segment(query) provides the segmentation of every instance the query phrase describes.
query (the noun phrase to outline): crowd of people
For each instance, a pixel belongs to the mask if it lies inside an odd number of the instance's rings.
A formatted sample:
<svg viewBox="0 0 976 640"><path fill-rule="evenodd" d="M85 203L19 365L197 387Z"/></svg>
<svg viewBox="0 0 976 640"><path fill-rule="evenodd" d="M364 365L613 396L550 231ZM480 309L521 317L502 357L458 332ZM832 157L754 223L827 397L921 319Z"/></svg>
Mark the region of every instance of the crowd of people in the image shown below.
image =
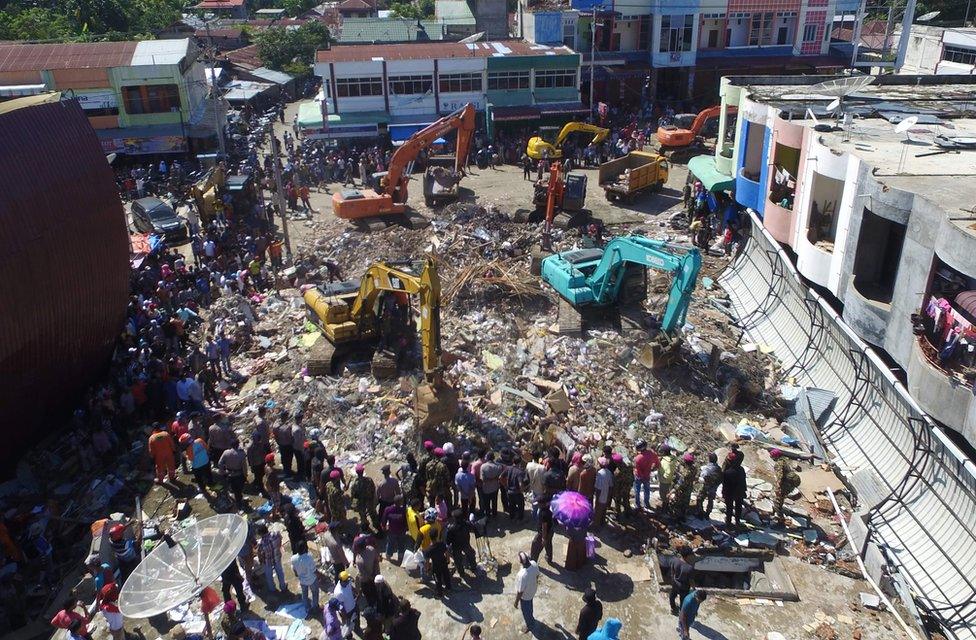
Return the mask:
<svg viewBox="0 0 976 640"><path fill-rule="evenodd" d="M590 531L622 523L642 511L675 523L694 513L709 518L721 486L728 528L740 526L747 485L742 453L734 447L721 463L713 452L701 461L692 453L638 441L633 449L572 450L462 449L460 444L425 441L421 452L406 451L402 463L369 470L362 464L344 465L322 440L310 437L302 411L262 405L245 421L223 411L223 392L243 381L233 367L234 354L248 348L253 313L237 323L218 302L226 296L253 305L274 287L284 262L282 244L273 227L274 208L259 198L253 207L238 208L224 192L211 219L191 218L189 235L192 257L166 246L149 254L133 270L125 324L105 382L92 389L74 416L71 431L84 465L110 465L115 453L129 448L143 424L152 425L146 445L155 481L179 493L192 484L217 511L244 513L249 521L248 542L221 577L224 606L220 627L227 638L261 640L243 621L251 608L243 584L271 598L290 594L284 571L286 559L296 577L306 613L321 620L324 640L350 638L420 639L419 610L392 588L381 560L415 573L436 598L449 595L459 580L477 589L493 561L489 538L503 512L512 527L530 526L536 531L529 548L520 553L514 593L527 632L534 631L540 557L553 565L553 538L561 527L569 538L564 569L581 570L595 552ZM376 145L327 147L319 141L302 141L296 124L284 137L281 170L289 210L310 209L309 188L327 189L331 184L372 186L373 175L388 168L392 151ZM109 533L115 558L88 560L97 593L96 608L104 616L114 640L123 640L123 622L117 603L119 590L137 562L140 531L130 525L114 525ZM579 166L593 165L644 147L656 127L616 112L611 117L612 135L601 145L566 144L563 157ZM199 175L190 166L165 162L119 172L119 188L127 199L165 190L182 191ZM672 605L681 638L686 638L706 592L693 589L692 571L672 570ZM574 635L582 639L617 638L622 625L615 617L605 620L596 590L586 590ZM501 132L491 142L478 134L475 149L489 152L491 163L526 163L525 148L530 130ZM551 508L552 497L567 489L588 499L594 513L587 529L558 526ZM274 189L273 158L253 148L221 171L252 176L258 189ZM75 640L88 639L92 613L73 596L51 621ZM298 487L306 488L317 515L310 527L290 498ZM483 629L473 624L467 631L473 639L482 638ZM651 485L655 475L659 487L652 505ZM784 486L793 480L783 470ZM312 541L322 554L310 553Z"/></svg>

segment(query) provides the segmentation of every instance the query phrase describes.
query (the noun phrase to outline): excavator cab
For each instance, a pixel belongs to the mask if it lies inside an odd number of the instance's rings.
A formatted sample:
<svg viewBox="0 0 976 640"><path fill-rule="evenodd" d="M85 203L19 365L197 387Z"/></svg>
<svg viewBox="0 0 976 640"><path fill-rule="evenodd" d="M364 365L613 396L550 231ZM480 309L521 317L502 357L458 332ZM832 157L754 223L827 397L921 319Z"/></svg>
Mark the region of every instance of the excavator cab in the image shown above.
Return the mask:
<svg viewBox="0 0 976 640"><path fill-rule="evenodd" d="M307 370L312 375L339 375L350 358L369 358L372 373L378 379L394 377L402 370L414 369L419 363L424 371L424 381L415 388L415 407L419 427L425 427L451 420L457 409L457 392L443 380L440 340L440 285L433 259L429 258L419 262L378 262L373 264L358 282L339 283L306 290L304 296L309 320L318 327L324 337L312 347ZM419 340L419 360L416 349Z"/></svg>

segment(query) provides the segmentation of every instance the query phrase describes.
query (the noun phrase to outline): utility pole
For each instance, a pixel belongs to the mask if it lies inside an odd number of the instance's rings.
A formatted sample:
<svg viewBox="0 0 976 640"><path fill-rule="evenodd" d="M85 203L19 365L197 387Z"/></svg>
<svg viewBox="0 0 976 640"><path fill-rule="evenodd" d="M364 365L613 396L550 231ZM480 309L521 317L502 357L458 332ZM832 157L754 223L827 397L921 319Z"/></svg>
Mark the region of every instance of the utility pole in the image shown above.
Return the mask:
<svg viewBox="0 0 976 640"><path fill-rule="evenodd" d="M597 8L595 5L592 11L591 28L591 48L590 71L590 76L589 99L591 115L592 116L595 109L594 98L594 81L595 59L595 39L597 23ZM602 24L598 26L603 26Z"/></svg>
<svg viewBox="0 0 976 640"><path fill-rule="evenodd" d="M216 60L216 50L210 30L210 23L209 20L205 22L205 27L210 47L211 90L211 97L213 101L215 124L221 158L226 158L225 142L224 137L224 128L221 122L218 97L218 90L215 66Z"/></svg>
<svg viewBox="0 0 976 640"><path fill-rule="evenodd" d="M283 238L286 250L290 259L292 255L286 215L286 204L283 191L282 179L280 163L280 153L273 123L269 123L268 128L271 141L271 148L273 160L273 168L276 190L276 196L275 200L281 217Z"/></svg>

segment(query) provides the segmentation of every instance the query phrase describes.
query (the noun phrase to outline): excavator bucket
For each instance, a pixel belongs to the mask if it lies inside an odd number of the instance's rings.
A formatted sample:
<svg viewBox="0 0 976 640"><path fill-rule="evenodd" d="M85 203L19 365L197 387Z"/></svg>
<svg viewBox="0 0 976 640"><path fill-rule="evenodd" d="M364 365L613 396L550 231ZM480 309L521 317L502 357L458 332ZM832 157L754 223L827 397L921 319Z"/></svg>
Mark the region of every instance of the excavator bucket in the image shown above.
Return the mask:
<svg viewBox="0 0 976 640"><path fill-rule="evenodd" d="M679 355L681 342L680 338L670 338L662 333L644 347L638 356L638 361L647 368L653 370L666 368L672 365L677 359Z"/></svg>
<svg viewBox="0 0 976 640"><path fill-rule="evenodd" d="M415 399L415 411L418 428L425 428L451 421L457 413L458 393L454 388L443 382L436 382L426 381L416 386Z"/></svg>

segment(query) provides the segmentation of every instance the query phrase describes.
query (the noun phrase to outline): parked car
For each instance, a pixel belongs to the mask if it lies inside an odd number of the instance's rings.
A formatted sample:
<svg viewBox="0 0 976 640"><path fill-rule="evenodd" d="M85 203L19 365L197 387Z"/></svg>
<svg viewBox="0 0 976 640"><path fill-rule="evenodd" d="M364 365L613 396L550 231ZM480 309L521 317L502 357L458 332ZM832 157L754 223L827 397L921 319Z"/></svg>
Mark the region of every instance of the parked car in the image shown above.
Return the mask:
<svg viewBox="0 0 976 640"><path fill-rule="evenodd" d="M152 233L163 236L167 239L178 239L187 237L187 229L185 221L177 215L171 206L158 198L154 197L146 197L134 201L131 207L133 227L141 233Z"/></svg>

